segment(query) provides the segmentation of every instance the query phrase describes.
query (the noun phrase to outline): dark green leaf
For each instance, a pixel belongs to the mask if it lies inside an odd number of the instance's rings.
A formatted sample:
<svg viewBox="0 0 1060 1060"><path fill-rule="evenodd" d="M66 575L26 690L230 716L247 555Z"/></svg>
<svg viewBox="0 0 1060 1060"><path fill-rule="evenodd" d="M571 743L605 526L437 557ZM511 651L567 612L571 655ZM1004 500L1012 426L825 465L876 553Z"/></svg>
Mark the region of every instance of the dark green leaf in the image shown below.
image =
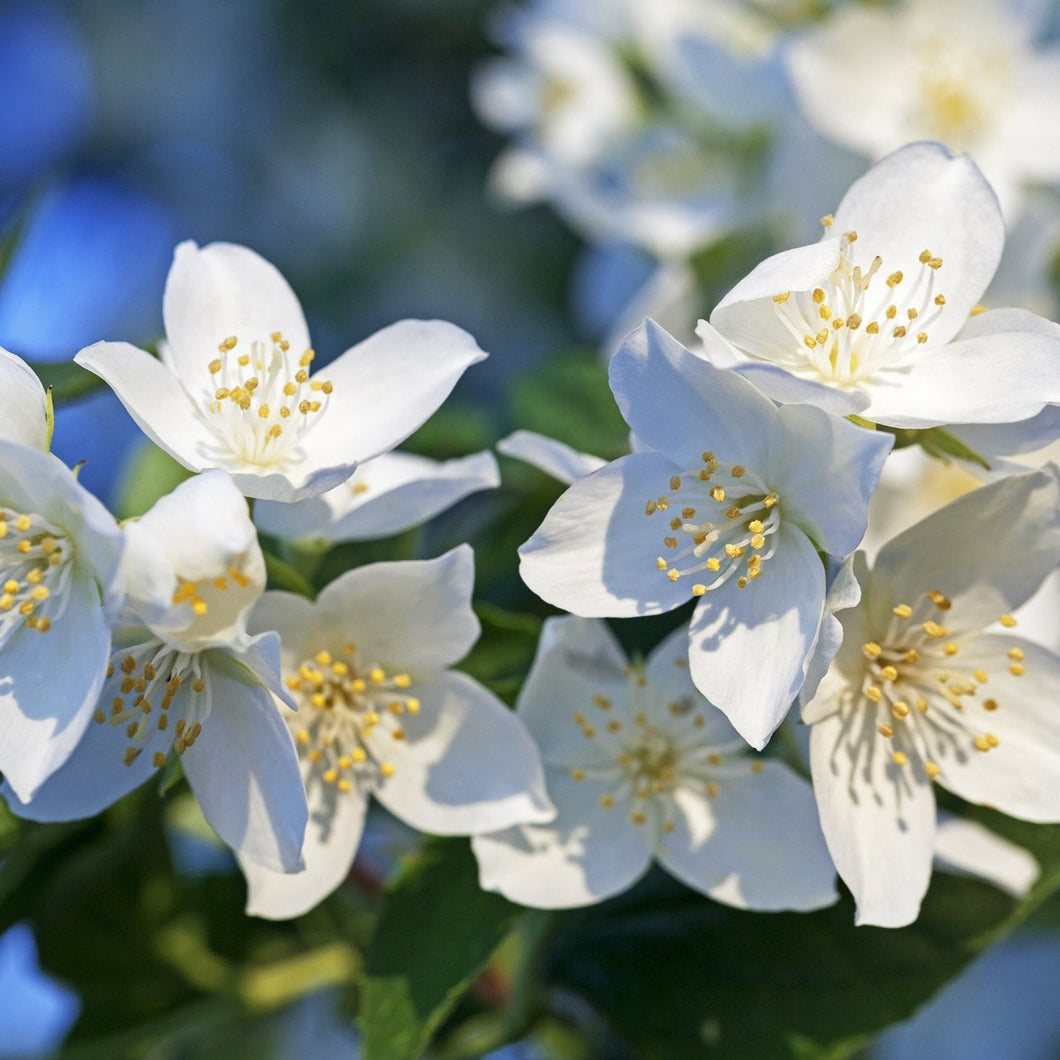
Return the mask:
<svg viewBox="0 0 1060 1060"><path fill-rule="evenodd" d="M482 625L482 633L471 653L460 663L460 668L486 685L500 697L512 703L533 660L542 623L541 619L535 615L511 612L487 603L477 603L474 607Z"/></svg>
<svg viewBox="0 0 1060 1060"><path fill-rule="evenodd" d="M157 500L169 493L193 473L181 465L168 454L150 442L144 441L124 471L117 492L116 516L121 520L141 516L151 508Z"/></svg>
<svg viewBox="0 0 1060 1060"><path fill-rule="evenodd" d="M410 1060L419 1057L446 1016L489 959L522 910L497 895L479 890L476 864L465 839L434 842L393 882L385 897L376 933L368 950L360 1020L364 1033L364 1060Z"/></svg>

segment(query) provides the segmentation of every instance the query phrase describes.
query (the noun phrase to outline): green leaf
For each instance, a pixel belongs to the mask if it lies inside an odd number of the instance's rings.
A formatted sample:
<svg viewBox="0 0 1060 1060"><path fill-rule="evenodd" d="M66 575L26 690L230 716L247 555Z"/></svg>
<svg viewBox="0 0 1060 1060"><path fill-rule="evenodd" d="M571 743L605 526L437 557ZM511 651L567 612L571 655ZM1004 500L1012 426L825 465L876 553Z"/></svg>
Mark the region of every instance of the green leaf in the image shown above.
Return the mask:
<svg viewBox="0 0 1060 1060"><path fill-rule="evenodd" d="M490 604L480 602L474 606L482 626L482 634L469 655L460 663L460 668L487 686L497 695L509 702L513 701L533 660L543 620L535 615L511 612Z"/></svg>
<svg viewBox="0 0 1060 1060"><path fill-rule="evenodd" d="M295 568L271 553L265 551L264 555L268 579L271 587L293 592L312 600L316 594L312 584Z"/></svg>
<svg viewBox="0 0 1060 1060"><path fill-rule="evenodd" d="M919 443L924 451L933 458L944 459L953 458L976 464L989 471L991 466L986 459L950 432L941 427L935 427L922 432Z"/></svg>
<svg viewBox="0 0 1060 1060"><path fill-rule="evenodd" d="M523 911L498 895L481 891L477 881L477 867L466 840L435 841L392 883L385 896L375 936L367 952L360 1021L364 1032L364 1060L411 1060L421 1055L433 1035Z"/></svg>
<svg viewBox="0 0 1060 1060"><path fill-rule="evenodd" d="M639 1059L658 1060L671 1057L843 1057L865 1044L879 1029L910 1016L988 943L1011 928L1024 915L1013 900L983 882L936 873L917 922L900 930L854 926L853 902L847 896L832 908L809 914L758 914L726 908L682 887L659 871L622 898L570 916L552 950L548 974L550 986L574 990L601 1011ZM1032 904L1060 882L1054 867L1046 873Z"/></svg>
<svg viewBox="0 0 1060 1060"><path fill-rule="evenodd" d="M149 510L157 500L169 493L193 474L163 450L145 440L126 467L118 486L117 493L116 516L120 520L141 516Z"/></svg>
<svg viewBox="0 0 1060 1060"><path fill-rule="evenodd" d="M629 451L629 429L618 410L608 385L606 366L596 354L567 353L547 362L519 380L512 394L512 413L516 426L542 433L583 451L612 459Z"/></svg>

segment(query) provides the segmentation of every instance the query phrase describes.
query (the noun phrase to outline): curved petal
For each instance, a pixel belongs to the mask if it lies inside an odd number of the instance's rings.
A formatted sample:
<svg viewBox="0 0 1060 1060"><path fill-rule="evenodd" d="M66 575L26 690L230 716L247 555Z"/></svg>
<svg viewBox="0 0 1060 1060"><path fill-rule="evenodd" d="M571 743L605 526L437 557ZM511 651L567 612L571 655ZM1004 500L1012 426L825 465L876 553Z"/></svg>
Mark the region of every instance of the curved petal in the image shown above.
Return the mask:
<svg viewBox="0 0 1060 1060"><path fill-rule="evenodd" d="M612 357L609 370L611 386L620 410L632 430L642 441L684 467L699 467L703 450L714 450L719 460L742 464L759 471L771 443L779 439L779 423L773 403L735 373L716 368L703 358L691 353L650 318L630 334Z"/></svg>
<svg viewBox="0 0 1060 1060"><path fill-rule="evenodd" d="M787 434L783 448L771 452L768 480L780 494L784 517L799 525L824 552L843 557L855 550L864 536L868 518L868 505L894 438L886 433L866 430L807 405L782 406L778 411Z"/></svg>
<svg viewBox="0 0 1060 1060"><path fill-rule="evenodd" d="M867 594L874 629L885 629L890 620L890 608L899 603L913 604L930 589L944 593L952 602L947 624L964 629L979 629L1025 602L1060 561L1060 486L1055 469L1049 468L1003 479L966 494L892 539L880 550L871 577L872 591Z"/></svg>
<svg viewBox="0 0 1060 1060"><path fill-rule="evenodd" d="M210 709L200 740L183 755L183 769L207 820L221 838L243 858L278 872L296 871L302 867L300 853L308 816L306 797L293 740L271 693L237 657L221 650L211 650L202 657Z"/></svg>
<svg viewBox="0 0 1060 1060"><path fill-rule="evenodd" d="M897 427L920 428L952 423L1008 423L1027 419L1039 413L1046 404L1060 402L1060 337L1027 330L957 340L926 352L906 374L881 373L861 384L870 399L863 416L873 421Z"/></svg>
<svg viewBox="0 0 1060 1060"><path fill-rule="evenodd" d="M645 516L645 501L658 495L678 468L667 457L651 451L620 458L574 484L558 499L535 534L520 549L520 574L529 588L547 602L577 615L623 617L661 613L675 608L690 598L691 584L670 581L655 565L668 527L661 511Z"/></svg>
<svg viewBox="0 0 1060 1060"><path fill-rule="evenodd" d="M837 871L853 893L857 904L856 923L890 927L904 926L915 920L930 880L934 844L936 813L935 799L923 770L893 764L884 741L875 734L873 713L865 711L844 720L838 713L812 725L810 741L811 773L823 831Z"/></svg>
<svg viewBox="0 0 1060 1060"><path fill-rule="evenodd" d="M631 798L615 796L612 806L601 805L601 797L614 793L614 785L607 780L588 777L580 781L573 780L565 770L548 769L548 790L558 809L556 819L549 825L526 825L472 838L472 848L478 861L480 886L485 890L498 891L514 902L536 908L568 908L592 904L625 890L646 872L651 862L652 827L630 823Z"/></svg>
<svg viewBox="0 0 1060 1060"><path fill-rule="evenodd" d="M442 404L467 367L484 359L486 355L468 333L445 321L404 320L385 328L347 351L320 372L334 387L329 408L303 440L307 463L313 466L327 466L339 460L364 462L395 447L424 422Z"/></svg>
<svg viewBox="0 0 1060 1060"><path fill-rule="evenodd" d="M935 868L942 871L984 879L1016 899L1025 897L1040 875L1040 865L1027 850L991 831L974 821L960 818L939 812L935 846Z"/></svg>
<svg viewBox="0 0 1060 1060"><path fill-rule="evenodd" d="M319 650L318 635L315 626L315 607L313 602L298 594L282 591L266 591L255 604L248 617L248 632L256 635L272 631L280 634L282 667L286 671L295 670L300 662Z"/></svg>
<svg viewBox="0 0 1060 1060"><path fill-rule="evenodd" d="M989 685L982 690L985 699L969 703L962 720L968 731L967 739L957 742L933 729L933 752L941 771L938 782L970 802L988 805L1016 818L1037 822L1060 823L1060 729L1057 725L1057 706L1060 701L1060 656L1021 638L984 634L960 639L961 658L966 666L983 668L989 676ZM994 735L998 744L984 753L972 745L972 733ZM1018 649L1024 673L1018 677L1009 672L1008 650Z"/></svg>
<svg viewBox="0 0 1060 1060"><path fill-rule="evenodd" d="M407 716L401 741L380 733L372 740L380 756L394 765L394 774L380 782L375 795L391 812L414 827L433 834L472 834L495 830L519 823L551 820L555 812L545 793L545 780L539 752L523 723L492 694L464 674L452 672L433 675L418 685L422 707L419 715Z"/></svg>
<svg viewBox="0 0 1060 1060"><path fill-rule="evenodd" d="M98 589L91 579L76 573L71 579L66 608L45 634L24 626L4 645L3 668L0 677L0 772L22 802L30 801L43 783L71 755L88 725L104 682L112 631L101 609Z"/></svg>
<svg viewBox="0 0 1060 1060"><path fill-rule="evenodd" d="M497 442L496 449L502 454L528 463L554 478L568 485L604 466L606 461L594 455L579 452L563 443L529 430L518 430Z"/></svg>
<svg viewBox="0 0 1060 1060"><path fill-rule="evenodd" d="M710 324L728 341L750 356L768 361L788 361L793 337L777 311L773 298L789 292L811 290L829 280L839 264L841 239L831 238L817 243L780 252L764 260L722 298L710 316ZM705 328L696 332L703 338L709 354L708 333Z"/></svg>
<svg viewBox="0 0 1060 1060"><path fill-rule="evenodd" d="M811 785L781 763L766 760L744 761L715 770L716 794L708 798L702 791L684 783L673 791L674 831L660 834L655 854L662 865L682 882L714 899L737 908L764 911L817 909L837 901L834 868L822 835Z"/></svg>
<svg viewBox="0 0 1060 1060"><path fill-rule="evenodd" d="M173 730L161 731L153 725L141 744L134 744L128 737L125 724L93 721L91 709L94 701L81 721L82 736L60 767L50 774L27 803L18 802L10 791L10 783L5 784L4 793L14 813L33 820L73 820L89 817L105 809L157 772L156 755L167 756L173 742ZM116 638L125 650L135 651L151 644L162 646L147 630L139 627L126 627ZM98 702L108 707L119 694L123 673L117 669L113 676L103 683ZM125 756L134 745L139 751L126 763Z"/></svg>
<svg viewBox="0 0 1060 1060"><path fill-rule="evenodd" d="M256 506L254 515L257 525L266 532L291 539L308 538L333 542L370 540L395 534L426 522L473 492L500 486L499 472L492 454L485 452L441 462L406 453L391 452L383 454L361 465L350 479L327 493L296 504L283 504L265 501Z"/></svg>
<svg viewBox="0 0 1060 1060"><path fill-rule="evenodd" d="M882 273L904 270L910 277L917 272L919 255L926 249L944 261L938 272L938 283L946 298L945 311L932 328L932 341L942 344L952 338L964 325L996 271L1004 245L1005 228L997 198L975 163L966 155L953 156L942 144L922 142L906 145L880 161L848 190L835 213L835 231L856 230L859 238L852 246L854 261L867 270L876 254L883 258Z"/></svg>
<svg viewBox="0 0 1060 1060"><path fill-rule="evenodd" d="M5 396L2 438L45 452L49 446L45 391L42 384L30 367L19 357L0 347L0 387Z"/></svg>
<svg viewBox="0 0 1060 1060"><path fill-rule="evenodd" d="M822 621L825 596L825 572L813 545L800 530L786 523L781 526L776 553L764 566L761 578L739 591L732 580L703 598L694 612L690 628L690 669L697 688L729 718L735 728L752 746L761 749L781 722L803 684Z"/></svg>
<svg viewBox="0 0 1060 1060"><path fill-rule="evenodd" d="M317 598L314 624L319 636L333 642L314 647L337 647L353 639L360 657L385 666L389 664L418 671L444 668L464 657L478 638L481 627L470 606L474 582L474 554L466 543L433 560L376 563L350 570L329 584ZM289 624L285 622L278 627L284 637Z"/></svg>
<svg viewBox="0 0 1060 1060"><path fill-rule="evenodd" d="M235 466L236 462L230 450L204 423L195 405L174 373L149 354L127 343L98 342L80 351L74 358L75 363L99 376L109 385L140 428L153 442L190 470L197 472L209 467Z"/></svg>
<svg viewBox="0 0 1060 1060"><path fill-rule="evenodd" d="M744 362L732 369L772 400L781 404L802 404L814 406L835 416L844 416L863 413L869 404L869 396L860 390L845 390L798 377L777 365L765 363Z"/></svg>
<svg viewBox="0 0 1060 1060"><path fill-rule="evenodd" d="M574 715L599 716L602 702L625 715L630 678L626 656L603 620L560 616L546 619L533 664L519 694L517 713L536 742L546 764L570 767L580 767L612 761L617 757L605 739L585 739Z"/></svg>
<svg viewBox="0 0 1060 1060"><path fill-rule="evenodd" d="M287 873L274 871L241 857L239 862L247 883L248 892L246 910L247 914L274 920L289 919L309 911L335 890L348 875L362 834L368 801L368 791L356 786L348 792L340 792L335 785L324 784L318 777L309 790L309 818L302 847L303 870ZM310 771L304 768L303 777Z"/></svg>
<svg viewBox="0 0 1060 1060"><path fill-rule="evenodd" d="M218 345L234 335L243 344L268 340L271 333L280 332L295 350L301 351L310 346L309 335L299 302L287 282L273 265L247 247L226 243L213 243L201 248L189 240L177 246L164 293L163 314L171 364L179 377L188 382L208 375L207 366L217 355Z"/></svg>

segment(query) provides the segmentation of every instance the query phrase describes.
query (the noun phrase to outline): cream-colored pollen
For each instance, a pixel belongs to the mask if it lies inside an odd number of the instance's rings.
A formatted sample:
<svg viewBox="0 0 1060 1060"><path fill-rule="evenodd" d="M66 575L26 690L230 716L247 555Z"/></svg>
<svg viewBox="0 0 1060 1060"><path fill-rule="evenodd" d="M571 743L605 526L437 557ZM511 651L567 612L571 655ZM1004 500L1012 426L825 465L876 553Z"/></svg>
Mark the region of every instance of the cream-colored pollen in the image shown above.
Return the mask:
<svg viewBox="0 0 1060 1060"><path fill-rule="evenodd" d="M395 775L394 764L383 758L385 750L376 740L386 736L392 744L409 740L408 720L421 714L421 701L407 692L414 684L412 676L359 658L356 646L349 642L339 650L321 648L285 677L285 682L301 703L299 713L290 720L300 752L319 769L319 777L343 794Z"/></svg>

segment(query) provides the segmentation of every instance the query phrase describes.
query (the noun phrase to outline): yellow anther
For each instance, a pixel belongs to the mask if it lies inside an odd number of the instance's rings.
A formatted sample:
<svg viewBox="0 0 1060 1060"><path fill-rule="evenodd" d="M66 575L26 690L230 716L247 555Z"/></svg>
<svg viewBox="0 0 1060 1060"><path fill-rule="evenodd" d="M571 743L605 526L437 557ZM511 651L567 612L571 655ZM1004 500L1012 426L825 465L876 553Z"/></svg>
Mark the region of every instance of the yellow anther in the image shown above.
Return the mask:
<svg viewBox="0 0 1060 1060"><path fill-rule="evenodd" d="M377 666L372 668L369 672L368 676L370 681L374 684L380 684L384 682L386 678L386 673L382 668Z"/></svg>
<svg viewBox="0 0 1060 1060"><path fill-rule="evenodd" d="M598 693L593 696L593 701L596 706L603 710L610 710L613 706L611 699L599 693Z"/></svg>
<svg viewBox="0 0 1060 1060"><path fill-rule="evenodd" d="M892 738L894 734L894 730L892 726L886 723L878 725L878 731L881 736L888 739Z"/></svg>
<svg viewBox="0 0 1060 1060"><path fill-rule="evenodd" d="M878 658L882 652L882 649L878 643L872 642L867 642L862 646L862 650L866 657L871 658Z"/></svg>
<svg viewBox="0 0 1060 1060"><path fill-rule="evenodd" d="M915 704L918 710L922 713L927 713L929 708L926 700L922 697L917 697L915 700Z"/></svg>
<svg viewBox="0 0 1060 1060"><path fill-rule="evenodd" d="M734 504L729 507L725 512L726 518L731 520L739 518L742 512L739 506Z"/></svg>
<svg viewBox="0 0 1060 1060"><path fill-rule="evenodd" d="M959 650L959 646L953 642L947 642L943 647L943 653L947 656L954 656L958 654Z"/></svg>
<svg viewBox="0 0 1060 1060"><path fill-rule="evenodd" d="M657 507L655 500L649 499L645 505L645 515L650 515L656 511Z"/></svg>
<svg viewBox="0 0 1060 1060"><path fill-rule="evenodd" d="M871 321L866 327L866 333L876 335L879 331L879 325L876 321Z"/></svg>
<svg viewBox="0 0 1060 1060"><path fill-rule="evenodd" d="M919 653L915 648L911 648L906 650L903 656L904 661L909 664L913 664L919 661Z"/></svg>
<svg viewBox="0 0 1060 1060"><path fill-rule="evenodd" d="M322 778L325 783L330 784L334 784L338 779L338 774L337 770L333 768L330 768L322 773Z"/></svg>
<svg viewBox="0 0 1060 1060"><path fill-rule="evenodd" d="M1018 647L1012 647L1006 652L1009 658L1015 661L1022 661L1024 658L1024 651Z"/></svg>
<svg viewBox="0 0 1060 1060"><path fill-rule="evenodd" d="M940 269L944 261L939 257L933 257L926 263L930 269L935 270Z"/></svg>
<svg viewBox="0 0 1060 1060"><path fill-rule="evenodd" d="M131 766L140 753L140 748L130 746L126 748L123 754L123 763L127 766Z"/></svg>
<svg viewBox="0 0 1060 1060"><path fill-rule="evenodd" d="M783 293L772 296L774 303L778 304L782 304L788 300L790 296L790 292L783 292Z"/></svg>
<svg viewBox="0 0 1060 1060"><path fill-rule="evenodd" d="M711 496L718 504L724 501L726 496L724 488L720 486L715 486L711 491Z"/></svg>
<svg viewBox="0 0 1060 1060"><path fill-rule="evenodd" d="M892 665L888 665L880 668L880 676L885 680L892 682L898 681L899 675L897 669Z"/></svg>
<svg viewBox="0 0 1060 1060"><path fill-rule="evenodd" d="M666 573L668 578L671 582L675 582L680 578L680 573L677 569L673 568Z"/></svg>
<svg viewBox="0 0 1060 1060"><path fill-rule="evenodd" d="M907 757L904 753L897 751L892 754L891 759L894 764L900 767L906 765L908 761Z"/></svg>
<svg viewBox="0 0 1060 1060"><path fill-rule="evenodd" d="M814 349L817 345L817 341L815 337L810 335L804 335L803 340L804 344L810 349Z"/></svg>
<svg viewBox="0 0 1060 1060"><path fill-rule="evenodd" d="M205 688L205 682L200 678L198 678L193 681L192 686L193 691L197 693L201 693Z"/></svg>
<svg viewBox="0 0 1060 1060"><path fill-rule="evenodd" d="M701 583L693 584L692 591L692 595L697 597L705 595L707 591L707 587Z"/></svg>
<svg viewBox="0 0 1060 1060"><path fill-rule="evenodd" d="M681 475L672 475L669 480L669 486L671 490L678 490L681 486Z"/></svg>
<svg viewBox="0 0 1060 1060"><path fill-rule="evenodd" d="M925 344L928 340L928 336L926 332L921 331L917 333L917 340L918 344Z"/></svg>
<svg viewBox="0 0 1060 1060"><path fill-rule="evenodd" d="M976 736L973 741L975 748L984 753L990 750L991 746L988 740L985 736Z"/></svg>
<svg viewBox="0 0 1060 1060"><path fill-rule="evenodd" d="M1025 672L1025 668L1023 664L1019 663L1013 663L1008 667L1010 674L1016 677L1023 676Z"/></svg>
<svg viewBox="0 0 1060 1060"><path fill-rule="evenodd" d="M748 578L744 576L741 576L737 578L736 584L738 589L745 589L748 583Z"/></svg>
<svg viewBox="0 0 1060 1060"><path fill-rule="evenodd" d="M855 230L851 230L844 233L844 237L847 243L851 244L858 240L858 234Z"/></svg>
<svg viewBox="0 0 1060 1060"><path fill-rule="evenodd" d="M712 572L718 572L720 569L720 560L716 557L711 557L706 560L706 568Z"/></svg>
<svg viewBox="0 0 1060 1060"><path fill-rule="evenodd" d="M812 298L815 304L821 305L825 300L825 293L823 289L819 288L815 288L812 293Z"/></svg>
<svg viewBox="0 0 1060 1060"><path fill-rule="evenodd" d="M897 270L888 276L886 282L888 286L893 288L902 282L904 275L901 270Z"/></svg>
<svg viewBox="0 0 1060 1060"><path fill-rule="evenodd" d="M932 620L928 620L922 624L922 629L927 636L933 639L939 639L944 638L947 634L947 629L939 625Z"/></svg>
<svg viewBox="0 0 1060 1060"><path fill-rule="evenodd" d="M888 306L885 312L885 317L889 320L895 319L897 312L896 306L892 305Z"/></svg>
<svg viewBox="0 0 1060 1060"><path fill-rule="evenodd" d="M903 326L898 326L893 329L892 334L893 338L904 338L907 333L907 329Z"/></svg>
<svg viewBox="0 0 1060 1060"><path fill-rule="evenodd" d="M669 549L675 549L678 544L677 538L670 536L666 536L663 540L664 545Z"/></svg>
<svg viewBox="0 0 1060 1060"><path fill-rule="evenodd" d="M989 712L996 711L998 708L998 704L996 700L992 698L983 699L982 705L983 709Z"/></svg>
<svg viewBox="0 0 1060 1060"><path fill-rule="evenodd" d="M363 764L367 759L367 753L362 747L358 746L351 749L350 756L355 764Z"/></svg>
<svg viewBox="0 0 1060 1060"><path fill-rule="evenodd" d="M902 720L909 716L910 711L908 705L902 701L896 701L893 705L891 710L892 714L897 720Z"/></svg>
<svg viewBox="0 0 1060 1060"><path fill-rule="evenodd" d="M336 786L339 791L343 793L349 793L353 788L352 782L346 778L342 778L337 782Z"/></svg>
<svg viewBox="0 0 1060 1060"><path fill-rule="evenodd" d="M656 566L659 571L666 571L669 565L667 560L662 557L657 557Z"/></svg>
<svg viewBox="0 0 1060 1060"><path fill-rule="evenodd" d="M1013 615L1005 613L999 616L999 621L1001 625L1007 628L1013 628L1017 625L1017 621Z"/></svg>
<svg viewBox="0 0 1060 1060"><path fill-rule="evenodd" d="M743 477L746 472L746 468L742 465L737 464L732 466L730 473L732 478L737 479Z"/></svg>
<svg viewBox="0 0 1060 1060"><path fill-rule="evenodd" d="M705 789L708 796L715 797L720 793L720 785L715 782L710 782L706 784Z"/></svg>
<svg viewBox="0 0 1060 1060"><path fill-rule="evenodd" d="M868 685L863 692L864 696L872 702L879 703L882 698L882 691L878 686L872 685Z"/></svg>
<svg viewBox="0 0 1060 1060"><path fill-rule="evenodd" d="M646 821L646 816L641 810L634 810L630 816L630 821L635 825L643 825Z"/></svg>
<svg viewBox="0 0 1060 1060"><path fill-rule="evenodd" d="M777 493L770 493L765 496L762 502L764 507L768 509L773 508L779 499Z"/></svg>
<svg viewBox="0 0 1060 1060"><path fill-rule="evenodd" d="M935 763L931 761L925 761L924 768L926 775L933 780L941 773L940 767Z"/></svg>
<svg viewBox="0 0 1060 1060"><path fill-rule="evenodd" d="M614 799L612 795L608 793L604 793L599 800L601 807L605 809L611 809L614 805Z"/></svg>
<svg viewBox="0 0 1060 1060"><path fill-rule="evenodd" d="M675 531L681 528L682 524L682 519L678 517L674 517L674 518L670 520L670 528Z"/></svg>
<svg viewBox="0 0 1060 1060"><path fill-rule="evenodd" d="M684 507L681 514L683 519L689 519L694 518L696 514L696 510L691 507Z"/></svg>

